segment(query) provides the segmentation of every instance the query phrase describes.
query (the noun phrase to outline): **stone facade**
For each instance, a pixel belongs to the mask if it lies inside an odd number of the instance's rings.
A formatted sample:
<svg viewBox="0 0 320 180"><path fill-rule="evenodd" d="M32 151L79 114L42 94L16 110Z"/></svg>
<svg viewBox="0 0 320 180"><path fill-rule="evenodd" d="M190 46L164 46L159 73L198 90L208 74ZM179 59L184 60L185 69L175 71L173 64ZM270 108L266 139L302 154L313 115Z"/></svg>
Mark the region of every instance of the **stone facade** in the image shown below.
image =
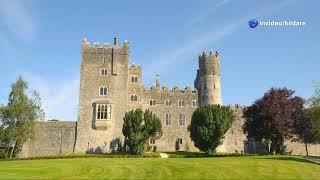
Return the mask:
<svg viewBox="0 0 320 180"><path fill-rule="evenodd" d="M218 52L211 51L208 53L203 52L199 57L199 68L196 73L196 77L194 83L195 89L187 87L181 89L177 86L170 90L165 86L161 87L159 74L156 77L156 84L149 89L145 89L142 80L141 66L137 65L129 64L129 44L126 40L120 47L118 38L114 38L113 47L106 43L100 45L97 41L91 45L86 38L82 42L81 50L80 89L78 122L42 122L37 124L36 129L36 136L34 140L29 141L24 145L20 156L24 157L29 156L54 155L72 153L89 153L112 152L117 150L119 143L123 142L122 128L124 115L128 111L138 108L145 110L148 109L155 113L162 121L163 134L161 138L156 140L150 140L149 145L157 147L157 151L198 151L191 140L187 128L190 123L192 114L198 105L217 104L222 104L220 74L220 60ZM245 153L249 147L242 129L244 119L242 118L243 106L236 105L232 107L236 115L236 119L226 134L223 144L216 150L223 152L234 152ZM305 146L298 143L288 143L288 151L294 154L303 154L305 151ZM310 146L310 154L316 155L320 154L320 146Z"/></svg>

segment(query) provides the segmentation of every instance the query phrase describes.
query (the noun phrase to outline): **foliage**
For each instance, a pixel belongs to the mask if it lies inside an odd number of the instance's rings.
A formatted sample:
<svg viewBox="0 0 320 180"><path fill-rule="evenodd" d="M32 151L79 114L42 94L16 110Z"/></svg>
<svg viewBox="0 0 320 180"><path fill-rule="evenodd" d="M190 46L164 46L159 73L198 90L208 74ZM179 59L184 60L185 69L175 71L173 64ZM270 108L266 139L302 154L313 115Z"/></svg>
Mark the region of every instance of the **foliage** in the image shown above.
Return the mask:
<svg viewBox="0 0 320 180"><path fill-rule="evenodd" d="M309 107L311 115L312 122L314 127L314 137L318 144L319 142L320 144L320 82L317 83L319 84L315 84L315 88L313 96L309 99L308 98L307 103Z"/></svg>
<svg viewBox="0 0 320 180"><path fill-rule="evenodd" d="M162 127L160 119L152 112L148 110L147 109L144 113L141 109L137 109L128 112L125 114L123 127L122 131L124 136L125 136L126 142L125 142L128 146L131 154L142 154L144 151L145 145L149 139L149 138L153 138L155 139L159 138L162 134Z"/></svg>
<svg viewBox="0 0 320 180"><path fill-rule="evenodd" d="M20 76L16 82L12 85L7 106L2 106L0 109L0 120L6 132L6 136L0 139L6 139L1 143L6 143L7 150L11 149L10 156L11 157L16 154L20 150L22 146L29 138L33 138L35 121L44 119L44 113L41 107L41 100L39 94L35 91L32 92L29 98L26 92L28 88L27 82L25 82Z"/></svg>
<svg viewBox="0 0 320 180"><path fill-rule="evenodd" d="M291 139L295 133L295 128L294 124L297 118L299 118L298 114L303 112L303 99L299 97L293 95L295 91L289 90L286 88L272 88L265 93L263 97L255 101L251 106L247 107L244 111L244 116L246 120L243 127L245 133L248 133L248 138L256 141L260 141L263 139L271 141L271 151L275 153L284 153L284 148L283 144L286 139Z"/></svg>
<svg viewBox="0 0 320 180"><path fill-rule="evenodd" d="M212 153L194 152L186 152L179 151L175 152L167 152L167 153L169 156L169 158L197 158L214 157L228 157L245 156L253 156L253 154L249 154L231 153Z"/></svg>
<svg viewBox="0 0 320 180"><path fill-rule="evenodd" d="M198 107L195 111L192 116L191 123L188 129L190 132L190 136L194 143L196 147L203 151L207 152L211 152L215 151L217 147L221 144L225 134L231 126L235 118L233 111L230 107L217 105L210 105L206 106Z"/></svg>
<svg viewBox="0 0 320 180"><path fill-rule="evenodd" d="M7 161L16 160L28 160L47 159L66 159L85 158L160 158L160 154L159 153L151 152L150 153L146 153L139 155L132 155L124 153L119 153L101 154L71 154L59 155L45 156L41 156L22 158L16 158L6 159ZM1 155L1 151L0 149L0 153Z"/></svg>

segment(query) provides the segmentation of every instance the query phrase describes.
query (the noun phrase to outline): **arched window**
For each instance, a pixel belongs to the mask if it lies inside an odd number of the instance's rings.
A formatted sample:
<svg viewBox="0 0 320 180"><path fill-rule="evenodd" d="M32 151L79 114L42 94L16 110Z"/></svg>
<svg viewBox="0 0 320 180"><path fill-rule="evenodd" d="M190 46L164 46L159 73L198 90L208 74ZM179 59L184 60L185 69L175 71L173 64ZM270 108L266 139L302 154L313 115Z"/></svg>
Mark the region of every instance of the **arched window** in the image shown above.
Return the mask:
<svg viewBox="0 0 320 180"><path fill-rule="evenodd" d="M131 95L131 101L137 101L137 95Z"/></svg>
<svg viewBox="0 0 320 180"><path fill-rule="evenodd" d="M171 125L171 115L172 114L168 113L165 115L165 119L166 125Z"/></svg>
<svg viewBox="0 0 320 180"><path fill-rule="evenodd" d="M165 100L165 106L171 106L171 101L169 100Z"/></svg>
<svg viewBox="0 0 320 180"><path fill-rule="evenodd" d="M178 103L179 108L180 107L184 107L184 100L179 100Z"/></svg>
<svg viewBox="0 0 320 180"><path fill-rule="evenodd" d="M106 96L108 93L108 88L106 87L100 87L99 95L100 94L102 96Z"/></svg>
<svg viewBox="0 0 320 180"><path fill-rule="evenodd" d="M131 80L132 83L136 83L138 80L139 79L135 76L133 76L132 75Z"/></svg>
<svg viewBox="0 0 320 180"><path fill-rule="evenodd" d="M111 105L109 104L96 104L96 119L99 120L106 120L111 119Z"/></svg>
<svg viewBox="0 0 320 180"><path fill-rule="evenodd" d="M193 100L192 102L192 106L195 107L197 107L198 106L197 101L198 100Z"/></svg>
<svg viewBox="0 0 320 180"><path fill-rule="evenodd" d="M155 100L150 100L149 102L150 106L154 106L155 104Z"/></svg>
<svg viewBox="0 0 320 180"><path fill-rule="evenodd" d="M179 125L181 125L181 126L185 125L185 114L181 114L180 112L179 117Z"/></svg>
<svg viewBox="0 0 320 180"><path fill-rule="evenodd" d="M101 76L106 76L107 74L107 69L105 68L103 69L101 69Z"/></svg>

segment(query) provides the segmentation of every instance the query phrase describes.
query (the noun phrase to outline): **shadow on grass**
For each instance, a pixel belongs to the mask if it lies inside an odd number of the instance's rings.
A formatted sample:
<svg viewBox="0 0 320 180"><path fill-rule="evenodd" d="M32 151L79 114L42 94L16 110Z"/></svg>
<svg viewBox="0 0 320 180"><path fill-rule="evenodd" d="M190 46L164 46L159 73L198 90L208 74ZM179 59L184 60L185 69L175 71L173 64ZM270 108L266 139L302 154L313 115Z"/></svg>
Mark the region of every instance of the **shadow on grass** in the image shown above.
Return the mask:
<svg viewBox="0 0 320 180"><path fill-rule="evenodd" d="M179 151L177 152L164 152L167 153L169 156L169 158L198 158L215 157L233 157L242 156L246 156L246 155L238 153L214 153L196 152L189 152Z"/></svg>
<svg viewBox="0 0 320 180"><path fill-rule="evenodd" d="M305 159L300 157L288 156L267 156L260 159L278 160L289 161L301 162L306 163L309 163L319 165L319 164L311 160Z"/></svg>

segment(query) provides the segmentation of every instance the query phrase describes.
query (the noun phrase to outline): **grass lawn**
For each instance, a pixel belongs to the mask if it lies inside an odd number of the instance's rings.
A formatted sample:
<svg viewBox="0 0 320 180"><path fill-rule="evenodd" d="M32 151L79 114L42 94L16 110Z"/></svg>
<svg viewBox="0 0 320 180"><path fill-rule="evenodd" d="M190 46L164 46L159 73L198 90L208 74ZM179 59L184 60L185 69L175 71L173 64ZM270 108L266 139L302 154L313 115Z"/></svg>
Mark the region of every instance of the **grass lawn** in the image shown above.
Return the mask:
<svg viewBox="0 0 320 180"><path fill-rule="evenodd" d="M0 179L171 179L213 179L217 178L222 179L310 179L320 179L320 165L315 164L298 158L285 156L246 156L242 157L201 158L171 158L167 159L153 158L92 158L70 159L29 160L0 161Z"/></svg>

